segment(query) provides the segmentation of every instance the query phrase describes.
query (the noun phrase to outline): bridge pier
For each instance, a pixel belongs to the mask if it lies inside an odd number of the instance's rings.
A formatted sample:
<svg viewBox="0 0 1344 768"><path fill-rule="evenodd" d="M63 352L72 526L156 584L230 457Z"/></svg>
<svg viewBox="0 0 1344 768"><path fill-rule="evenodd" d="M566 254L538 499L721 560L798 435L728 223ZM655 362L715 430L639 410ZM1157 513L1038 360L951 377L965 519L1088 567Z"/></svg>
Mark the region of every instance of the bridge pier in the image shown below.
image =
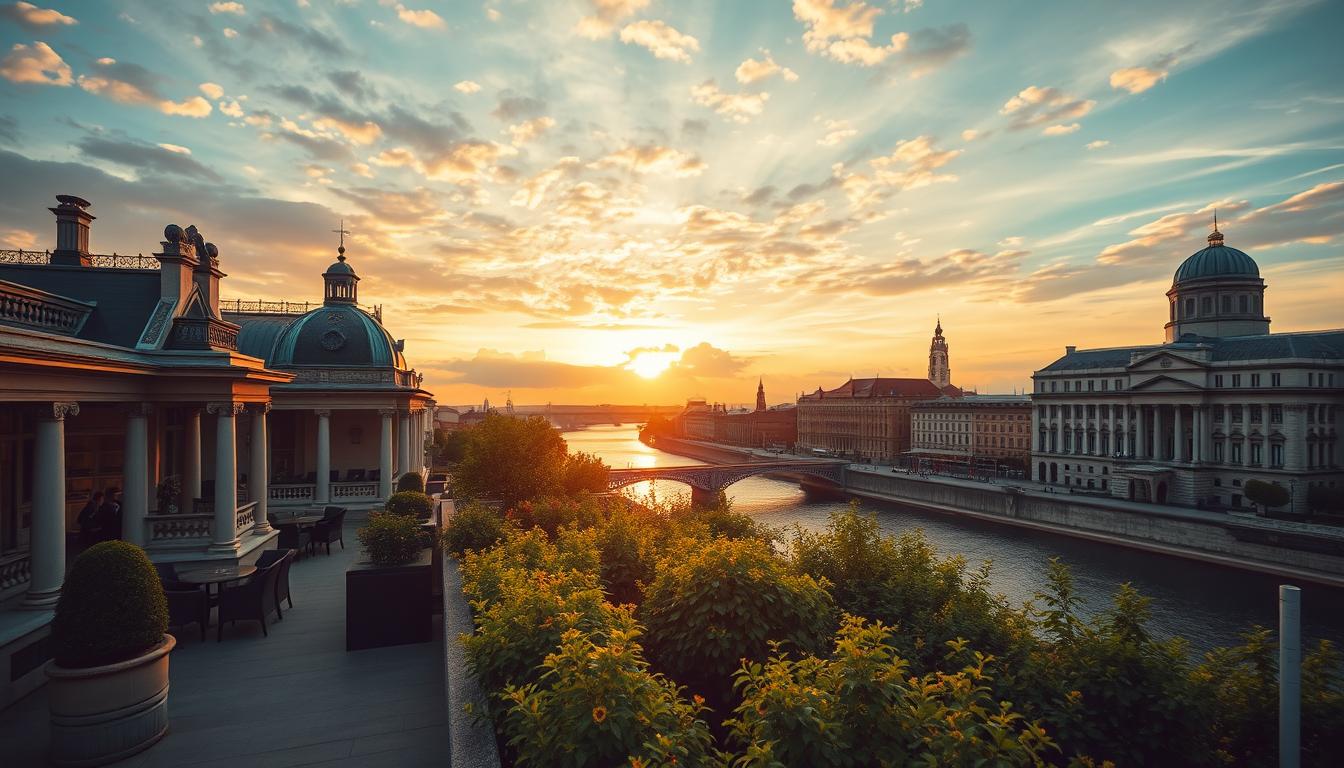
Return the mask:
<svg viewBox="0 0 1344 768"><path fill-rule="evenodd" d="M702 489L695 486L691 486L691 502L693 506L704 507L712 507L718 502L718 493L713 491Z"/></svg>

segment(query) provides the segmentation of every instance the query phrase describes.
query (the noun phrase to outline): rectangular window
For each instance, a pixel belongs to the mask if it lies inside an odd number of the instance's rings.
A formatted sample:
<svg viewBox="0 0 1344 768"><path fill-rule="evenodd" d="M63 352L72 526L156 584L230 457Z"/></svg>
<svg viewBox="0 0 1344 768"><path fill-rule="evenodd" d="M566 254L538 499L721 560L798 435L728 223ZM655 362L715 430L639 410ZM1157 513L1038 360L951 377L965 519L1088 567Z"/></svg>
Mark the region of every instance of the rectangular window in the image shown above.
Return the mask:
<svg viewBox="0 0 1344 768"><path fill-rule="evenodd" d="M1089 391L1094 391L1094 380L1088 380L1087 384L1088 390Z"/></svg>
<svg viewBox="0 0 1344 768"><path fill-rule="evenodd" d="M1051 381L1050 384L1050 391L1052 392L1056 392L1057 390L1057 382L1055 381Z"/></svg>
<svg viewBox="0 0 1344 768"><path fill-rule="evenodd" d="M1275 443L1271 445L1271 465L1275 467L1283 467L1283 444Z"/></svg>
<svg viewBox="0 0 1344 768"><path fill-rule="evenodd" d="M1108 391L1109 382L1108 380L1101 380L1101 391Z"/></svg>
<svg viewBox="0 0 1344 768"><path fill-rule="evenodd" d="M1257 405L1250 406L1249 422L1256 423L1264 423L1261 421L1262 411L1261 406Z"/></svg>
<svg viewBox="0 0 1344 768"><path fill-rule="evenodd" d="M1201 301L1202 314L1207 315L1211 315L1213 312L1213 303L1211 297L1205 296Z"/></svg>
<svg viewBox="0 0 1344 768"><path fill-rule="evenodd" d="M1308 386L1315 386L1315 372L1309 372L1308 377Z"/></svg>
<svg viewBox="0 0 1344 768"><path fill-rule="evenodd" d="M1213 447L1213 458L1215 462L1222 462L1224 459L1224 445L1222 441L1215 441Z"/></svg>
<svg viewBox="0 0 1344 768"><path fill-rule="evenodd" d="M1223 313L1229 313L1232 311L1231 296L1225 295L1221 297L1221 307Z"/></svg>
<svg viewBox="0 0 1344 768"><path fill-rule="evenodd" d="M1260 465L1262 462L1262 443L1251 443L1251 463L1254 465Z"/></svg>
<svg viewBox="0 0 1344 768"><path fill-rule="evenodd" d="M1278 372L1272 372L1271 375L1271 386L1277 387L1281 385L1281 374Z"/></svg>
<svg viewBox="0 0 1344 768"><path fill-rule="evenodd" d="M1250 386L1255 387L1260 387L1260 374L1250 374Z"/></svg>
<svg viewBox="0 0 1344 768"><path fill-rule="evenodd" d="M1115 379L1114 386L1115 390L1119 390L1123 389L1122 379Z"/></svg>
<svg viewBox="0 0 1344 768"><path fill-rule="evenodd" d="M1223 387L1223 375L1214 375L1214 386L1219 388Z"/></svg>
<svg viewBox="0 0 1344 768"><path fill-rule="evenodd" d="M1249 301L1248 296L1243 294L1239 296L1239 313L1246 314L1249 310Z"/></svg>
<svg viewBox="0 0 1344 768"><path fill-rule="evenodd" d="M1270 419L1271 423L1279 424L1283 424L1283 408L1279 405L1270 406Z"/></svg>
<svg viewBox="0 0 1344 768"><path fill-rule="evenodd" d="M1241 386L1241 378L1240 374L1233 374L1231 377L1231 386L1235 388Z"/></svg>
<svg viewBox="0 0 1344 768"><path fill-rule="evenodd" d="M1235 464L1240 464L1242 461L1242 444L1237 442L1231 443L1231 462Z"/></svg>

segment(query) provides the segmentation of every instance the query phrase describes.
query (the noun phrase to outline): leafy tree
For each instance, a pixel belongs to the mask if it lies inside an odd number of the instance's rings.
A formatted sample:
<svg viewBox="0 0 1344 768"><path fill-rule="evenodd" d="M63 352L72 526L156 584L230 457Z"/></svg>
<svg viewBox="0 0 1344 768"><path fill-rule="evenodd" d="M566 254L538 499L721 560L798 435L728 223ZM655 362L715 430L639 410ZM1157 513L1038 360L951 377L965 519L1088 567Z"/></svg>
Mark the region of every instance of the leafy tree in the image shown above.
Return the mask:
<svg viewBox="0 0 1344 768"><path fill-rule="evenodd" d="M447 430L440 428L436 428L433 433L430 449L433 465L438 466L444 464L455 464L461 461L464 455L469 435L469 430Z"/></svg>
<svg viewBox="0 0 1344 768"><path fill-rule="evenodd" d="M1253 503L1261 505L1267 508L1272 507L1280 507L1289 503L1290 495L1287 489L1280 485L1257 480L1248 480L1244 485L1243 491L1246 498Z"/></svg>
<svg viewBox="0 0 1344 768"><path fill-rule="evenodd" d="M806 653L821 651L833 630L832 601L822 585L809 576L795 573L765 543L751 538L686 541L663 560L638 614L649 630L649 652L658 667L692 690L704 694L719 711L725 711L732 697L731 676L742 658L762 660L770 653L771 643L783 643L788 649Z"/></svg>
<svg viewBox="0 0 1344 768"><path fill-rule="evenodd" d="M600 458L588 453L580 452L568 455L564 464L563 477L563 491L570 495L577 495L581 493L602 493L607 492L608 468Z"/></svg>
<svg viewBox="0 0 1344 768"><path fill-rule="evenodd" d="M639 439L646 444L651 444L655 441L657 437L666 435L670 436L675 434L675 428L672 421L660 415L655 415L650 418L648 422L639 428Z"/></svg>
<svg viewBox="0 0 1344 768"><path fill-rule="evenodd" d="M454 474L454 490L460 497L485 499L500 499L510 506L524 500L557 494L563 487L567 459L565 442L544 417L535 416L524 419L492 413L468 433L468 440L463 457Z"/></svg>

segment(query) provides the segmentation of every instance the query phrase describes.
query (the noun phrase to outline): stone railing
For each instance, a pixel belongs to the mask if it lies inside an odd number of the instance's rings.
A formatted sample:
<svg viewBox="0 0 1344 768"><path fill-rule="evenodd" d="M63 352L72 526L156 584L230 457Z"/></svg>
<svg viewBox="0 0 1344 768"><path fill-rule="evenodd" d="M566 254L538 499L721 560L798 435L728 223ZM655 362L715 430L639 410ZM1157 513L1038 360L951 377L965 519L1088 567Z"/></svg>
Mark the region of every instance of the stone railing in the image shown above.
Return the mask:
<svg viewBox="0 0 1344 768"><path fill-rule="evenodd" d="M314 496L315 485L310 484L271 484L268 489L268 501L283 503L306 503L311 502Z"/></svg>
<svg viewBox="0 0 1344 768"><path fill-rule="evenodd" d="M205 546L212 542L213 514L195 514L149 515L146 518L147 533L146 540L149 546Z"/></svg>
<svg viewBox="0 0 1344 768"><path fill-rule="evenodd" d="M15 590L27 584L31 578L31 552L21 552L0 557L0 594Z"/></svg>
<svg viewBox="0 0 1344 768"><path fill-rule="evenodd" d="M335 500L360 499L377 500L379 493L379 482L340 482L330 484L331 497Z"/></svg>
<svg viewBox="0 0 1344 768"><path fill-rule="evenodd" d="M66 335L74 335L79 332L93 309L93 305L65 298L7 281L0 281L0 323Z"/></svg>
<svg viewBox="0 0 1344 768"><path fill-rule="evenodd" d="M255 523L256 502L250 502L239 507L236 512L235 519L235 533L239 533L252 529Z"/></svg>

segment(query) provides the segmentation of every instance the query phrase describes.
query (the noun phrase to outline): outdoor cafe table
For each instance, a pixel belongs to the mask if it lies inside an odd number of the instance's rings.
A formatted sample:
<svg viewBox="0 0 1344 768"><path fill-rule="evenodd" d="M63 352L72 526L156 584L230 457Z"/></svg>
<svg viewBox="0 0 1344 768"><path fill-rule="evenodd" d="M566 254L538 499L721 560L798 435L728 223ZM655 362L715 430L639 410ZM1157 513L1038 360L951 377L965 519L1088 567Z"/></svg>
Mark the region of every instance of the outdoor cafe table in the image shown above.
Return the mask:
<svg viewBox="0 0 1344 768"><path fill-rule="evenodd" d="M278 518L274 524L276 527L293 526L297 526L300 528L310 527L324 519L321 515L305 515L285 518Z"/></svg>
<svg viewBox="0 0 1344 768"><path fill-rule="evenodd" d="M202 585L206 587L207 595L211 595L212 585L219 585L244 579L254 574L258 569L252 565L227 565L179 571L176 576L177 580L184 583Z"/></svg>

